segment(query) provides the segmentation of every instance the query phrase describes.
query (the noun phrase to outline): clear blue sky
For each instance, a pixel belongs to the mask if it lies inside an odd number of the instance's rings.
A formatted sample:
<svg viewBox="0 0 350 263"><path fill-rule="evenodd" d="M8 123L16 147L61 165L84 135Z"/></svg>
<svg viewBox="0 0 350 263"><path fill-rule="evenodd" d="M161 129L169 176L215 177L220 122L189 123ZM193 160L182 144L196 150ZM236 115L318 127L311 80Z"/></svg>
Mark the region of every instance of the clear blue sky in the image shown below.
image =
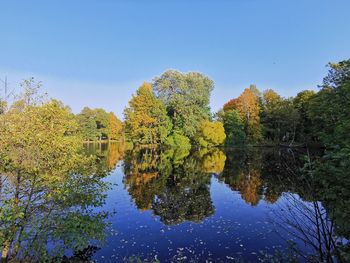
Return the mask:
<svg viewBox="0 0 350 263"><path fill-rule="evenodd" d="M350 58L350 21L349 16L350 4L349 0L199 0L146 0L114 1L110 0L24 1L11 0L1 2L0 27L0 78L7 76L12 87L16 87L21 79L32 76L44 82L44 88L51 96L62 100L77 113L84 106L101 107L114 112L120 117L131 95L144 80L148 81L170 68L186 71L200 71L214 80L215 86L211 103L212 109L216 110L229 99L238 96L241 91L252 83L262 90L271 87L284 96L291 96L303 89L316 89L327 72L325 65L330 61L337 61Z"/></svg>

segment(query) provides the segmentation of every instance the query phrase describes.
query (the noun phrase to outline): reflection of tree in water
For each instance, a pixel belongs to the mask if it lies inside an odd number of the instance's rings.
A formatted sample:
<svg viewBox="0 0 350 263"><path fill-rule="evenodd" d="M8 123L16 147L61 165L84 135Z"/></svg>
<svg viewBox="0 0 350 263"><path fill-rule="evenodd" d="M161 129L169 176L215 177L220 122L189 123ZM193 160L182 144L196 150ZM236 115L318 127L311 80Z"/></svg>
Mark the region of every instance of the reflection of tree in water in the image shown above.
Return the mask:
<svg viewBox="0 0 350 263"><path fill-rule="evenodd" d="M292 185L287 186L295 189L298 182L300 187L297 188L298 195L290 192L284 194L283 202L278 204L278 206L272 210L273 214L272 221L276 226L276 230L282 234L282 237L286 238L286 233L295 240L303 243L303 247L309 248L312 252L307 256L302 248L294 245L294 250L301 257L310 262L347 262L341 249L342 245L349 242L337 234L337 227L335 223L334 210L325 208L320 200L322 194L318 186L319 175L312 169L310 165L306 165L302 172L296 172L292 169L287 169L289 164L285 164L286 172L284 175L284 182Z"/></svg>
<svg viewBox="0 0 350 263"><path fill-rule="evenodd" d="M345 255L348 241L340 236L342 230L347 228L349 223L341 225L341 229L336 224L338 216L334 216L337 206L340 202L324 206L325 202L319 202L324 199L325 193L334 193L334 189L328 190L320 189L320 181L324 182L325 178L329 178L331 173L328 165L327 175L322 177L325 168L310 168L310 160L317 159L319 155L316 151L313 155L307 151L284 149L257 150L253 149L242 149L227 153L227 160L223 174L218 177L234 190L241 192L241 196L247 203L254 205L262 198L270 203L276 203L276 206L271 206L273 213L272 220L281 236L287 240L293 239L302 243L304 247L292 246L293 252L308 261L315 262L347 262L348 258ZM336 169L331 171L341 173L341 165L333 165ZM305 255L305 246L313 252L309 255ZM283 195L281 202L275 202Z"/></svg>
<svg viewBox="0 0 350 263"><path fill-rule="evenodd" d="M225 165L226 158L226 154L221 150L220 150L216 148L212 149L206 149L202 150L199 152L199 156L201 156L202 162L202 170L206 173L216 174L220 174L223 172Z"/></svg>
<svg viewBox="0 0 350 263"><path fill-rule="evenodd" d="M187 221L199 222L214 213L214 208L212 204L210 193L210 180L211 176L202 171L200 161L194 157L189 157L184 162L184 164L174 169L171 175L168 179L165 187L162 191L156 198L153 207L155 214L160 216L161 220L166 224L175 224Z"/></svg>
<svg viewBox="0 0 350 263"><path fill-rule="evenodd" d="M242 198L247 204L256 205L262 199L270 203L275 203L283 193L289 191L300 194L305 200L310 200L307 191L303 191L302 187L305 186L303 180L303 176L286 176L291 171L295 173L300 172L305 162L304 157L304 153L299 153L291 151L287 149L260 149L248 148L246 149L238 149L228 152L224 172L219 178L234 190L240 192Z"/></svg>
<svg viewBox="0 0 350 263"><path fill-rule="evenodd" d="M111 142L107 143L84 143L84 149L87 155L94 156L97 169L100 174L103 175L113 170L119 161L122 160L126 146L125 143L117 143Z"/></svg>
<svg viewBox="0 0 350 263"><path fill-rule="evenodd" d="M160 216L162 221L167 224L173 224L182 222L187 220L197 222L201 221L206 217L212 215L214 211L210 195L210 173L220 173L223 168L223 164L226 157L222 151L216 150L198 153L188 157L180 151L173 150L162 152L158 150L143 149L138 151L131 151L127 153L124 163L125 177L125 183L138 208L143 210L152 208L155 214ZM176 156L177 151L182 157Z"/></svg>
<svg viewBox="0 0 350 263"><path fill-rule="evenodd" d="M338 246L345 240L335 234L335 225L334 220L330 218L328 213L322 205L322 203L317 201L305 202L298 196L287 192L284 196L284 202L273 209L274 214L272 221L275 225L278 232L287 240L293 238L295 241L302 242L302 247L294 246L294 251L307 260L313 262L346 262L341 260L342 256ZM312 250L311 254L307 255L304 249L306 247ZM288 238L286 237L288 232Z"/></svg>
<svg viewBox="0 0 350 263"><path fill-rule="evenodd" d="M169 160L156 149L140 149L127 152L124 161L124 183L127 187L129 193L133 198L136 205L140 210L149 210L152 206L155 195L159 193L166 183L167 178L169 174L169 170L171 169Z"/></svg>
<svg viewBox="0 0 350 263"><path fill-rule="evenodd" d="M262 189L261 170L261 154L253 149L247 149L243 150L238 150L233 152L229 151L227 154L227 159L225 167L223 174L218 178L223 181L228 185L235 191L239 191L243 200L248 204L253 205L257 205L261 198Z"/></svg>

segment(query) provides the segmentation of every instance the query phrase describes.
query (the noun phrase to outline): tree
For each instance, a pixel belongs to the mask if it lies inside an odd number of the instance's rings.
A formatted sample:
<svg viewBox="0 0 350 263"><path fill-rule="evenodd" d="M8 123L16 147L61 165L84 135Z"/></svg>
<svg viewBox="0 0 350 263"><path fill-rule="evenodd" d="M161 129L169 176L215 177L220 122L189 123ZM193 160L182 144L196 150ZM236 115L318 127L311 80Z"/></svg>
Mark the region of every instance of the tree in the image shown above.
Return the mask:
<svg viewBox="0 0 350 263"><path fill-rule="evenodd" d="M77 126L76 120L68 107L56 100L43 101L37 89L29 93L26 89L22 96L18 96L16 100L4 114L0 115L0 173L1 177L0 198L0 246L2 257L5 261L50 261L61 258L65 248L78 250L88 247L92 240L97 241L104 236L96 229L104 229L104 215L98 213L91 213L90 207L102 203L104 196L105 184L96 179L90 158L81 155L81 138L76 134ZM50 242L50 251L47 250L47 242Z"/></svg>
<svg viewBox="0 0 350 263"><path fill-rule="evenodd" d="M226 138L225 130L223 125L222 122L212 122L208 120L206 120L201 122L199 129L198 135L198 142L201 147L208 147L222 145L224 142Z"/></svg>
<svg viewBox="0 0 350 263"><path fill-rule="evenodd" d="M299 116L298 112L295 108L292 99L284 99L271 89L264 91L263 96L263 109L261 113L261 121L263 128L264 138L276 142L285 141L294 142L298 121L299 123Z"/></svg>
<svg viewBox="0 0 350 263"><path fill-rule="evenodd" d="M230 146L235 145L239 145L244 143L246 139L246 135L244 129L244 124L238 111L233 109L222 113L223 114L222 119L226 135L226 145Z"/></svg>
<svg viewBox="0 0 350 263"><path fill-rule="evenodd" d="M144 83L137 91L135 96L129 101L129 107L125 109L124 113L125 117L125 130L127 138L136 144L160 144L164 142L171 130L171 123L169 117L167 116L166 109L162 101L157 99L153 92L150 83Z"/></svg>
<svg viewBox="0 0 350 263"><path fill-rule="evenodd" d="M332 146L349 147L350 141L348 134L350 127L350 60L346 60L338 63L329 65L330 69L328 75L324 78L324 82L320 90L310 101L308 115L311 119L313 124L315 133L326 146Z"/></svg>
<svg viewBox="0 0 350 263"><path fill-rule="evenodd" d="M168 114L172 121L174 130L175 131L189 137L192 141L196 141L196 137L201 121L210 119L210 109L209 107L210 95L214 85L212 80L200 73L192 72L184 73L174 70L168 70L159 77L155 78L153 83L153 87L158 98L165 104Z"/></svg>
<svg viewBox="0 0 350 263"><path fill-rule="evenodd" d="M245 134L246 132L248 142L255 143L261 140L261 136L260 115L259 117L260 112L260 108L259 104L258 99L250 89L245 89L243 93L238 97L237 109L241 116L243 122L245 126Z"/></svg>
<svg viewBox="0 0 350 263"><path fill-rule="evenodd" d="M110 112L109 115L108 135L108 138L111 140L120 140L122 135L123 127L123 125L121 121L117 118L113 112Z"/></svg>
<svg viewBox="0 0 350 263"><path fill-rule="evenodd" d="M77 120L79 127L79 132L83 138L84 140L93 141L100 137L100 133L98 130L94 111L88 107L84 107L80 114L77 115Z"/></svg>
<svg viewBox="0 0 350 263"><path fill-rule="evenodd" d="M224 104L223 109L224 113L225 112L232 110L237 110L238 108L238 102L239 102L238 98L234 98L236 99L232 99L228 101L228 102Z"/></svg>
<svg viewBox="0 0 350 263"><path fill-rule="evenodd" d="M310 102L312 99L316 94L314 91L310 90L305 90L303 91L298 93L296 97L293 100L293 104L299 115L299 121L297 125L297 132L296 137L298 141L303 142L311 141L315 136L312 130L313 125L312 121L309 116L308 111L309 113Z"/></svg>
<svg viewBox="0 0 350 263"><path fill-rule="evenodd" d="M104 109L98 108L94 110L95 114L97 129L99 132L99 139L107 139L108 137L110 121L110 116Z"/></svg>
<svg viewBox="0 0 350 263"><path fill-rule="evenodd" d="M84 140L92 141L104 139L115 140L120 138L122 134L123 127L122 126L122 122L117 118L113 112L108 113L103 109L99 108L95 109L91 109L85 106L82 111L76 116L79 126L79 132L82 136Z"/></svg>

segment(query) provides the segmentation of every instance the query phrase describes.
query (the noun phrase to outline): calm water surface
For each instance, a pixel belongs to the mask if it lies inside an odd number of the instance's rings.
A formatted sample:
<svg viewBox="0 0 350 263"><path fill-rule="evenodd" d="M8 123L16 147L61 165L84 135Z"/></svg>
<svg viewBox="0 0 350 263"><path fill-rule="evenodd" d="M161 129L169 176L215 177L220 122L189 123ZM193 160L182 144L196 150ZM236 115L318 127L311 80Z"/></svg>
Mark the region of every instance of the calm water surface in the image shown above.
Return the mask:
<svg viewBox="0 0 350 263"><path fill-rule="evenodd" d="M301 231L313 229L313 224L308 218L314 216L315 203L309 190L296 178L298 169L304 164L300 157L305 153L289 152L284 149L236 149L224 151L219 149L213 149L203 152L197 152L175 162L167 154L149 150L125 152L105 180L113 185L108 192L105 205L100 209L114 213L108 218L109 225L107 241L104 246L97 250L93 257L97 261L106 262L141 259L145 261L159 260L163 262L232 262L239 259L255 262L263 258L265 253L273 255L278 251L291 254L291 240L302 254L314 253L313 248L303 241L304 237ZM109 150L91 145L88 152L94 154Z"/></svg>
<svg viewBox="0 0 350 263"><path fill-rule="evenodd" d="M160 151L148 149L128 150L121 144L86 144L84 154L88 160L80 165L62 163L62 167L48 167L49 178L32 173L22 174L8 170L1 178L1 229L2 255L26 261L57 261L74 262L234 262L240 260L247 262L270 262L272 257L285 259L299 254L298 261L306 261L302 256L313 255L317 258L322 251L321 247L334 237L334 233L327 235L324 229L333 229L332 221L328 219L327 212L318 201L317 190L301 172L307 152L277 148L209 149L187 153L179 149ZM312 158L317 158L317 154L308 154Z"/></svg>

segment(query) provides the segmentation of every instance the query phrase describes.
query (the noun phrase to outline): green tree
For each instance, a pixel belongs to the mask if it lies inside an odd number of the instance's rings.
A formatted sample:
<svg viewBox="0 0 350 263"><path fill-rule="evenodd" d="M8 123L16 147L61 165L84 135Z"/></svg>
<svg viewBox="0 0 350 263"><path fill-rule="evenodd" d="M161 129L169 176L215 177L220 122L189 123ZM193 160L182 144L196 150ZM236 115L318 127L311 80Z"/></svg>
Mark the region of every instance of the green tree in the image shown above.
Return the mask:
<svg viewBox="0 0 350 263"><path fill-rule="evenodd" d="M201 121L210 119L210 109L209 107L210 95L214 85L212 80L202 74L194 72L184 73L174 70L168 70L154 80L153 87L158 98L162 100L172 121L174 130L190 138L193 143L197 139L196 137Z"/></svg>
<svg viewBox="0 0 350 263"><path fill-rule="evenodd" d="M348 134L350 129L350 60L346 60L335 64L329 64L330 68L328 76L324 80L321 90L310 100L309 111L308 112L313 124L314 132L326 146L330 146L349 147L350 141Z"/></svg>
<svg viewBox="0 0 350 263"><path fill-rule="evenodd" d="M100 132L98 131L94 110L91 109L87 107L84 107L82 111L77 115L77 119L79 127L79 132L84 139L84 140L93 141L100 137Z"/></svg>
<svg viewBox="0 0 350 263"><path fill-rule="evenodd" d="M303 91L298 93L296 97L293 100L293 104L296 109L298 112L299 116L299 120L297 126L297 132L296 137L297 141L303 142L307 142L312 140L314 136L312 129L313 125L312 121L309 116L308 111L309 113L309 108L310 102L312 99L316 94L314 91L310 90L305 90Z"/></svg>
<svg viewBox="0 0 350 263"><path fill-rule="evenodd" d="M223 111L221 116L223 123L226 135L226 145L228 146L245 144L246 136L244 128L244 124L238 111L233 109L228 111Z"/></svg>
<svg viewBox="0 0 350 263"><path fill-rule="evenodd" d="M292 143L295 139L296 130L299 122L299 116L298 112L295 108L292 100L288 99L284 99L280 96L273 90L269 89L263 93L263 109L261 115L261 122L263 126L264 138L275 142L279 142L283 141Z"/></svg>
<svg viewBox="0 0 350 263"><path fill-rule="evenodd" d="M92 141L97 140L105 139L114 140L120 139L122 136L122 129L123 131L122 123L115 115L113 112L108 113L103 109L99 108L95 109L91 109L88 107L84 107L82 111L76 116L79 126L79 132L82 136L84 140Z"/></svg>
<svg viewBox="0 0 350 263"><path fill-rule="evenodd" d="M129 101L129 107L125 109L124 113L125 119L125 130L127 138L136 144L148 145L161 144L165 141L171 130L171 122L166 113L166 109L162 101L158 100L154 94L151 85L148 83L144 83L137 91L135 96Z"/></svg>

